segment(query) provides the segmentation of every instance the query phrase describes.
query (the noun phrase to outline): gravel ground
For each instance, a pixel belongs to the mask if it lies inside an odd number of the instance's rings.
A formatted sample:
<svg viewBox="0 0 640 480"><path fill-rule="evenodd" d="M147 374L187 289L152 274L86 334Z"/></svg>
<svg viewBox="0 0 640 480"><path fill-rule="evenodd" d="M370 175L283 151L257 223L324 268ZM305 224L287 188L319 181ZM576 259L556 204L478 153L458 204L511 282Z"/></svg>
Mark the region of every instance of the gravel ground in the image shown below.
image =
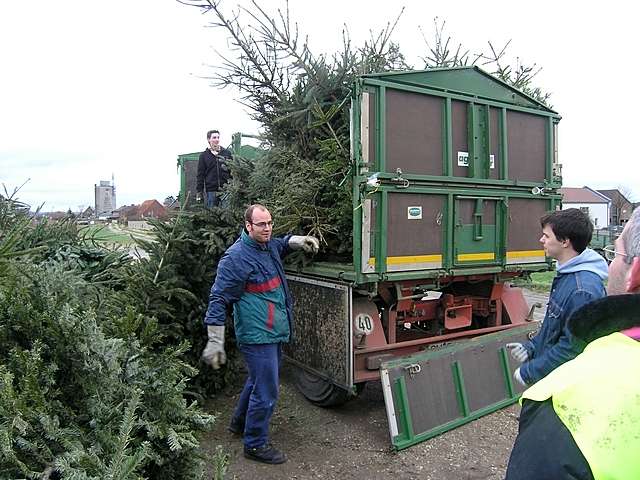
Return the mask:
<svg viewBox="0 0 640 480"><path fill-rule="evenodd" d="M213 458L216 448L219 444L229 456L227 479L385 479L391 477L398 479L450 480L482 479L495 480L504 478L507 462L517 432L519 405L513 405L417 445L398 452L394 451L391 446L382 391L379 382L369 382L357 398L338 408L330 409L318 408L307 402L294 386L291 368L285 367L282 372L281 393L278 405L271 423L271 434L274 445L286 452L289 461L281 465L265 465L245 459L242 454L242 440L226 431L241 386L234 390L235 395L221 396L210 407L210 411L218 415L214 428L202 441L203 449L208 458ZM546 295L527 291L527 302L540 302L546 307ZM536 311L536 320L544 317L544 308ZM213 474L213 460L209 466L209 479Z"/></svg>

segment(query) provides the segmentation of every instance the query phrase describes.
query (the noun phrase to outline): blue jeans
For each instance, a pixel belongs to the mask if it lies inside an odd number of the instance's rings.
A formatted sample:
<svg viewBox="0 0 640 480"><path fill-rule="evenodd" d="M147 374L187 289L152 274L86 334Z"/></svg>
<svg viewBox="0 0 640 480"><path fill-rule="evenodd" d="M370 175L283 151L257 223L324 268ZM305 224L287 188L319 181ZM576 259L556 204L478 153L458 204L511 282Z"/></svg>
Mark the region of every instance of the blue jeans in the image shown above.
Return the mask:
<svg viewBox="0 0 640 480"><path fill-rule="evenodd" d="M218 193L219 192L206 192L206 199L205 203L206 207L218 206L220 202L220 197Z"/></svg>
<svg viewBox="0 0 640 480"><path fill-rule="evenodd" d="M269 440L269 423L276 405L279 393L279 370L282 354L282 344L239 344L238 346L244 357L249 373L231 421L245 425L243 441L246 448L256 448L265 445Z"/></svg>

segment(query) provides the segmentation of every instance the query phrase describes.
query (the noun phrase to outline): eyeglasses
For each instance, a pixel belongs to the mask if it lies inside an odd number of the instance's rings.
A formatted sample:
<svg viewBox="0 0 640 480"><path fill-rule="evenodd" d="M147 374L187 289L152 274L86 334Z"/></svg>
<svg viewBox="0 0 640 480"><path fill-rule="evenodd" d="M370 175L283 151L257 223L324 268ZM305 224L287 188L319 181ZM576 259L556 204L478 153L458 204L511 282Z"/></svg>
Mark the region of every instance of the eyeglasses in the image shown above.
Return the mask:
<svg viewBox="0 0 640 480"><path fill-rule="evenodd" d="M616 251L614 245L608 245L603 248L604 256L607 261L612 262L615 258L617 254L625 258L624 259L625 263L631 263L632 256L625 253L620 252Z"/></svg>
<svg viewBox="0 0 640 480"><path fill-rule="evenodd" d="M255 222L250 222L251 224L260 228L263 229L267 227L273 227L274 223L273 221L270 221L266 222L261 222L253 223Z"/></svg>

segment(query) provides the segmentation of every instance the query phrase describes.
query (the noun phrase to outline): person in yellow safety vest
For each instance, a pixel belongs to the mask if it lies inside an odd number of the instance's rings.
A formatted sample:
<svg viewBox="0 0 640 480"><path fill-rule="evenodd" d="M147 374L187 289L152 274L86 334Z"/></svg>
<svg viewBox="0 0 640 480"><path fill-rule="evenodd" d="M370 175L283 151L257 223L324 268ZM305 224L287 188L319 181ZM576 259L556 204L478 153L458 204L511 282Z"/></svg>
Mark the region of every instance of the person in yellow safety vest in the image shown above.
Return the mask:
<svg viewBox="0 0 640 480"><path fill-rule="evenodd" d="M612 261L609 266L608 296L583 306L572 315L567 324L572 340L582 352L574 359L562 365L528 389L523 394L519 430L508 464L506 480L551 480L556 479L633 480L640 479L640 381L637 374L640 363L640 209L636 209L615 244L605 248L607 259Z"/></svg>

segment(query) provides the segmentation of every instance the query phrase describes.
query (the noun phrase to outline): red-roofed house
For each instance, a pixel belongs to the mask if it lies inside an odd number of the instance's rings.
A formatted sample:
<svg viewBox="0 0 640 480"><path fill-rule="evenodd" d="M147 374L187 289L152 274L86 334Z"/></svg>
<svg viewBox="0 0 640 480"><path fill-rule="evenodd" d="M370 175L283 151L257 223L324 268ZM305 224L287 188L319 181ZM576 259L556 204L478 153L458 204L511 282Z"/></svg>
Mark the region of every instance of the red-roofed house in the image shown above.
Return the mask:
<svg viewBox="0 0 640 480"><path fill-rule="evenodd" d="M167 217L167 211L165 207L156 200L154 199L152 200L147 200L141 203L138 208L138 215L140 220L152 218L157 219L162 219Z"/></svg>
<svg viewBox="0 0 640 480"><path fill-rule="evenodd" d="M560 188L560 192L563 196L562 205L562 209L577 208L588 214L592 220L596 229L608 228L609 222L610 200L604 195L586 186L581 188L567 187Z"/></svg>
<svg viewBox="0 0 640 480"><path fill-rule="evenodd" d="M167 209L156 200L146 200L139 205L125 206L115 211L118 215L118 222L131 228L144 229L148 229L152 227L147 223L147 219L163 219L168 216Z"/></svg>

